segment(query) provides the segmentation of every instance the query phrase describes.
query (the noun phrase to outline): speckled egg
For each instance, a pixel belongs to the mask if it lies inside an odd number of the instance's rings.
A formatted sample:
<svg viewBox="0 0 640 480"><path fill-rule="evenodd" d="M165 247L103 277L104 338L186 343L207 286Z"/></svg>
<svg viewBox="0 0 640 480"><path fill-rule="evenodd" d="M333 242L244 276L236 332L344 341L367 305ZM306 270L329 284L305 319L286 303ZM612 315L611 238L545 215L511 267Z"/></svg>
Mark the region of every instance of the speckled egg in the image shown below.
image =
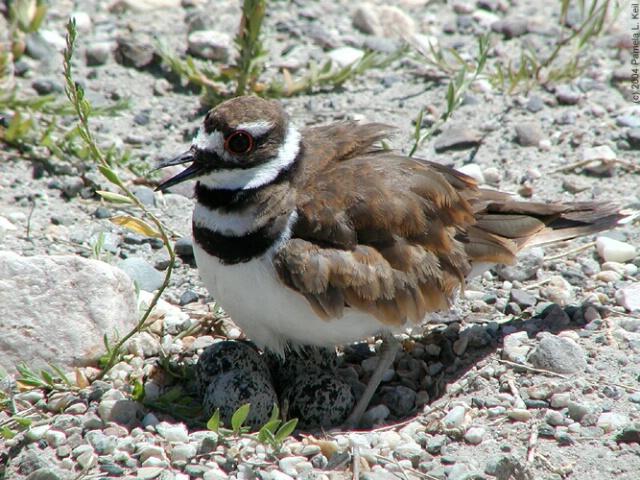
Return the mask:
<svg viewBox="0 0 640 480"><path fill-rule="evenodd" d="M196 381L201 398L204 398L207 388L217 376L232 370L237 370L245 372L257 372L270 379L269 369L261 356L255 348L249 342L235 341L221 341L212 345L205 350L200 357L196 366L195 373Z"/></svg>
<svg viewBox="0 0 640 480"><path fill-rule="evenodd" d="M273 354L266 352L265 359L271 371L277 391L281 393L287 388L290 383L296 380L299 376L311 372L336 374L338 365L337 356L335 349L327 349L311 347L303 347L298 350L287 352L285 360Z"/></svg>
<svg viewBox="0 0 640 480"><path fill-rule="evenodd" d="M203 399L204 414L209 417L215 413L216 409L220 409L220 419L225 426L229 427L232 416L243 405L249 403L251 406L249 414L244 424L256 430L263 426L269 420L274 404L278 405L278 398L270 378L255 370L251 371L232 369L226 372L216 375L206 387Z"/></svg>
<svg viewBox="0 0 640 480"><path fill-rule="evenodd" d="M286 387L281 396L282 402L289 401L288 418L299 418L298 428L305 430L334 427L340 425L347 417L354 407L355 403L355 397L351 388L344 379L332 373L325 373L313 371L300 375Z"/></svg>

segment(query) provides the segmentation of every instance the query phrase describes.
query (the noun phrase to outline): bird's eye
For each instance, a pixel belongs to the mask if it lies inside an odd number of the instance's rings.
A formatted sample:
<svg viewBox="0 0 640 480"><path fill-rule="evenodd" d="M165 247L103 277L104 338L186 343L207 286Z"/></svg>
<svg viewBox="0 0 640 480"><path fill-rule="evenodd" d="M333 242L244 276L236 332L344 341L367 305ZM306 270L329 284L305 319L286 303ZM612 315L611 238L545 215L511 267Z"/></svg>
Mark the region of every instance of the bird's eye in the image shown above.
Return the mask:
<svg viewBox="0 0 640 480"><path fill-rule="evenodd" d="M224 146L225 150L234 155L239 155L248 153L253 147L253 137L245 131L238 131L231 134L226 140Z"/></svg>

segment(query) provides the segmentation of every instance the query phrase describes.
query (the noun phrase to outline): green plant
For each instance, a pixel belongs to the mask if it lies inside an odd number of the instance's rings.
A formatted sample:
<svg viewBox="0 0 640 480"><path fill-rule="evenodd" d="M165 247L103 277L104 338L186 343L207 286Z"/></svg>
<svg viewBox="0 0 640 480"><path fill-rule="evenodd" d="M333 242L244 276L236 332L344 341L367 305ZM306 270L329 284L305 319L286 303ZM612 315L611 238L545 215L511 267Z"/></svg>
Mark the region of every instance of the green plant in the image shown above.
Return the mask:
<svg viewBox="0 0 640 480"><path fill-rule="evenodd" d="M102 191L97 192L106 200L136 207L142 214L144 218L140 218L130 215L122 215L109 218L113 223L123 226L143 235L161 239L168 253L170 260L163 284L153 298L150 304L135 327L112 346L106 334L104 338L107 355L103 364L103 376L121 357L121 349L125 342L144 328L151 312L169 283L175 259L175 255L167 233L161 221L146 208L135 196L119 177L113 165L118 163L113 151L106 153L99 148L91 130L89 121L92 110L91 105L84 95L84 90L73 79L71 62L74 52L74 43L76 39L77 33L74 19L70 19L67 25L66 48L63 54L63 62L64 76L66 81L65 92L78 120L76 128L79 135L84 142L92 159L98 164L98 169L106 180L119 188L124 194Z"/></svg>
<svg viewBox="0 0 640 480"><path fill-rule="evenodd" d="M20 57L24 52L25 48L25 38L26 34L37 31L40 27L46 15L47 9L46 0L12 0L8 2L8 37L11 42L11 52L16 59Z"/></svg>
<svg viewBox="0 0 640 480"><path fill-rule="evenodd" d="M188 55L183 60L160 44L158 48L159 54L165 63L177 74L193 85L200 87L204 103L214 105L232 96L238 96L250 93L272 98L287 97L310 92L318 88L335 88L373 68L384 68L394 61L405 56L408 49L403 47L393 54L383 54L367 51L361 59L348 66L338 68L329 60L320 65L310 60L308 66L308 73L295 80L285 68L282 73L282 80L266 84L260 83L260 76L264 70L264 59L267 53L262 44L262 27L266 6L265 0L244 0L240 25L235 41L237 56L235 64L222 68L215 68L211 63L199 61Z"/></svg>
<svg viewBox="0 0 640 480"><path fill-rule="evenodd" d="M446 109L431 125L426 132L422 133L423 110L420 111L416 120L416 125L414 133L414 144L408 156L413 156L418 148L438 130L451 116L460 105L468 88L476 79L480 75L484 68L487 60L490 47L490 35L478 38L478 53L476 62L470 65L461 58L453 49L451 53L458 62L459 65L457 70L446 62L447 70L451 72L456 71L455 75L448 85L446 99L447 100ZM439 52L431 46L431 51L433 58L432 62L444 62L445 54L440 50Z"/></svg>
<svg viewBox="0 0 640 480"><path fill-rule="evenodd" d="M566 26L567 17L572 4L571 0L562 0L559 21L560 33L550 53L546 55L529 47L523 49L517 60L502 57L496 61L489 78L493 85L506 90L509 94L521 91L529 91L535 84L551 85L572 80L582 75L591 63L593 58L590 52L593 41L615 23L620 13L618 2L607 0L593 0L587 5L586 0L577 0L577 7L580 13L580 22L572 28ZM608 17L611 17L610 23L606 23Z"/></svg>
<svg viewBox="0 0 640 480"><path fill-rule="evenodd" d="M278 407L275 403L269 420L258 430L257 435L252 435L257 441L272 448L276 454L281 450L284 442L293 432L298 423L298 419L292 419L281 425L280 412ZM206 425L208 429L223 436L228 436L233 435L238 436L247 434L251 429L243 425L250 412L250 404L245 404L238 409L232 416L231 421L231 430L223 428L220 417L220 411L218 408L208 421Z"/></svg>

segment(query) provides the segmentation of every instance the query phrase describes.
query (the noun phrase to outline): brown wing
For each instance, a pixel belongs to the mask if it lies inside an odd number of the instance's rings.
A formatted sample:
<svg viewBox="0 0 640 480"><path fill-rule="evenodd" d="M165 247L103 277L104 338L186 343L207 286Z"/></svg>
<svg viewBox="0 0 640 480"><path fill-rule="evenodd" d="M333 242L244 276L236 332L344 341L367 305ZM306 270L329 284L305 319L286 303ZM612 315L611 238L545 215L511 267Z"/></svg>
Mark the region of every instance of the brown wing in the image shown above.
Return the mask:
<svg viewBox="0 0 640 480"><path fill-rule="evenodd" d="M277 257L276 266L282 280L290 287L303 293L319 315L327 319L341 317L345 305L369 312L385 324L402 325L408 318L418 323L428 311L448 308L450 298L463 281L470 265L462 243L454 237L474 221L470 204L458 194L454 185L462 190L476 188L473 179L452 170L372 148L372 143L388 132L379 125L340 124L333 127L332 137L344 139L338 145L316 143L317 136L306 134L305 151L307 158L324 157L328 151L335 152L332 162L317 162L307 167L305 182L298 190L298 219L293 230L293 236ZM347 131L360 143L345 144L343 133Z"/></svg>
<svg viewBox="0 0 640 480"><path fill-rule="evenodd" d="M377 124L344 123L307 131L304 146L308 161L298 188L298 217L291 239L275 258L276 269L284 283L303 294L320 317L328 320L341 317L345 306L368 312L384 324L400 326L408 319L419 323L429 311L447 309L456 289L461 286L474 261L514 264L516 251L527 243L541 243L578 236L609 228L622 217L614 206L597 206L593 204L549 204L514 201L510 195L495 191L478 189L472 178L442 165L392 154L372 146L389 132L389 127Z"/></svg>

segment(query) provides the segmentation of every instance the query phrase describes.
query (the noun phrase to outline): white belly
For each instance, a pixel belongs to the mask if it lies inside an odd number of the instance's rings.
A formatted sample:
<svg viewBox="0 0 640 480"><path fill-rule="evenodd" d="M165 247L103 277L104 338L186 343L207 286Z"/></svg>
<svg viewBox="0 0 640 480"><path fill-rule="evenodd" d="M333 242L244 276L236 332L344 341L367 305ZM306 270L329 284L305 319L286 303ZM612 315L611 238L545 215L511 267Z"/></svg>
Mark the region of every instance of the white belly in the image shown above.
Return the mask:
<svg viewBox="0 0 640 480"><path fill-rule="evenodd" d="M303 296L283 285L279 280L272 262L273 251L249 262L232 265L223 265L215 258L209 255L194 242L194 252L200 275L205 286L216 301L253 342L261 348L266 348L282 355L288 343L292 346L303 345L326 347L349 344L390 330L368 314L351 309L346 310L343 318L325 321L317 317L311 307Z"/></svg>

